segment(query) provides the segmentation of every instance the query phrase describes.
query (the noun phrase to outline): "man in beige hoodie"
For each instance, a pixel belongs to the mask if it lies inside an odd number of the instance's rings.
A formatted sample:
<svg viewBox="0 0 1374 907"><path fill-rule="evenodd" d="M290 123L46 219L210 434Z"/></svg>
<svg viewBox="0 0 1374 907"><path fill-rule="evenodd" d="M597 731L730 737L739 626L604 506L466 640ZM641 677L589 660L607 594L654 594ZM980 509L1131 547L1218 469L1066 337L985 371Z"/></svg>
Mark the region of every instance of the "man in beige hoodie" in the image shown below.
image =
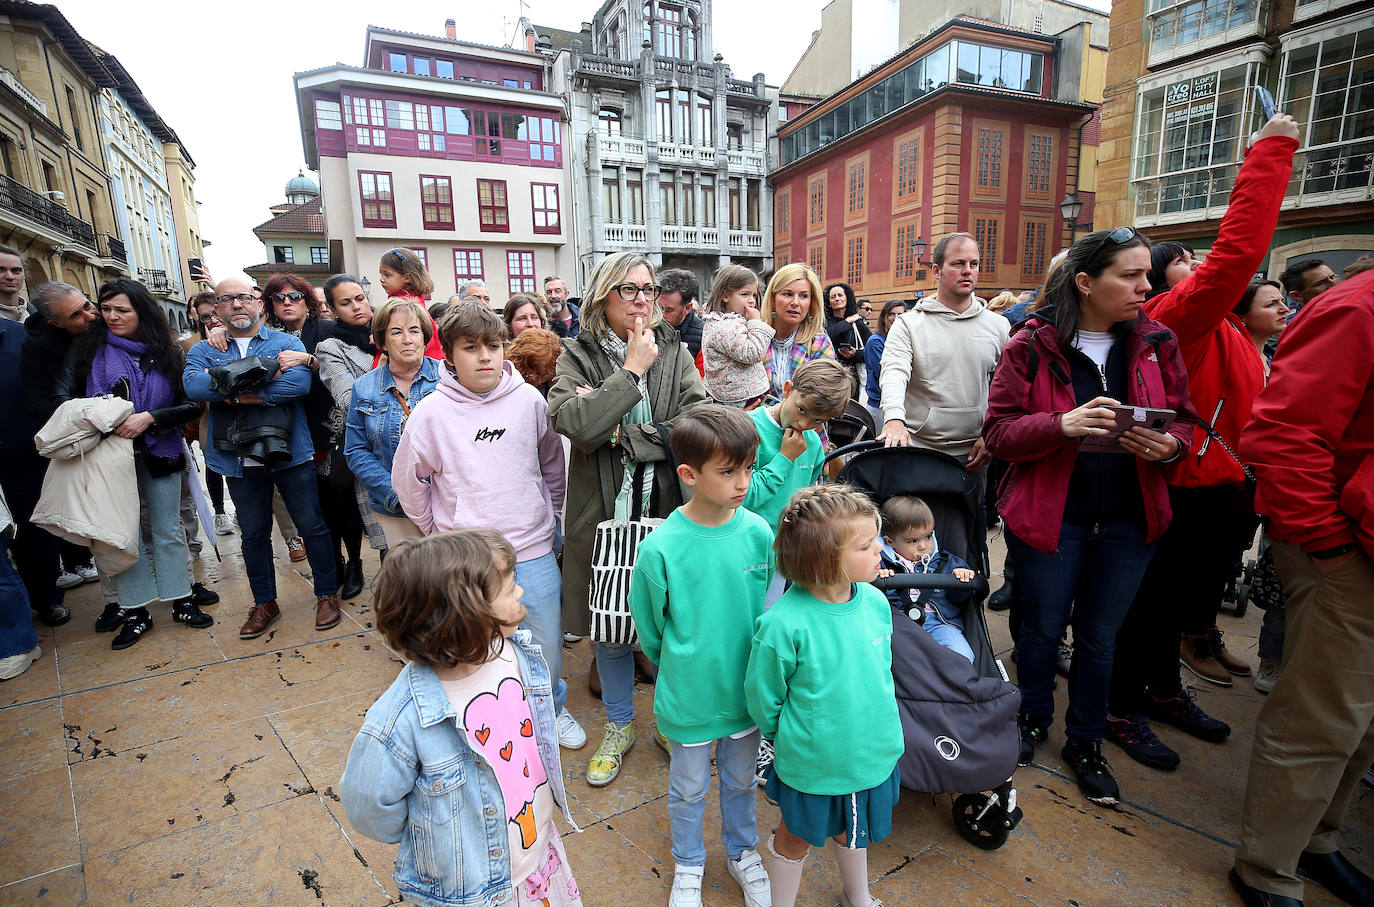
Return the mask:
<svg viewBox="0 0 1374 907"><path fill-rule="evenodd" d="M981 438L991 376L1009 336L1009 322L974 294L979 271L979 248L972 234L953 232L939 239L931 256L937 271L937 294L922 300L896 320L888 334L881 362L880 386L884 424L880 437L888 447L913 445L940 451L964 461L977 480L981 497L985 482L985 465L990 458Z"/></svg>

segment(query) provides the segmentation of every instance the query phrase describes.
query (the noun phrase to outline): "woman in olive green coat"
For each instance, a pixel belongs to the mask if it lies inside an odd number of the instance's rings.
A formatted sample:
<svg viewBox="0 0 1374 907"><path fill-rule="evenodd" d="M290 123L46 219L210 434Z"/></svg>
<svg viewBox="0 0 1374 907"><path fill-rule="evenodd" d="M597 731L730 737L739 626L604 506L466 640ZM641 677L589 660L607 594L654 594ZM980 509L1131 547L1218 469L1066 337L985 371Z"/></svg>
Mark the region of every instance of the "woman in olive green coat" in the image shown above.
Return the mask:
<svg viewBox="0 0 1374 907"><path fill-rule="evenodd" d="M665 433L687 408L706 401L703 383L691 357L673 329L662 321L652 263L641 254L620 253L603 258L592 271L581 311L582 325L579 336L565 340L547 403L555 430L571 439L563 562L563 626L570 632L586 636L590 623L588 597L595 526L603 520L628 516L630 499L637 496L645 501L644 516L665 517L675 507L682 489L667 457ZM617 776L625 753L633 746L633 655L630 645L594 644L607 718L604 738L587 770L590 785L605 786ZM634 482L634 464L648 464L642 486Z"/></svg>

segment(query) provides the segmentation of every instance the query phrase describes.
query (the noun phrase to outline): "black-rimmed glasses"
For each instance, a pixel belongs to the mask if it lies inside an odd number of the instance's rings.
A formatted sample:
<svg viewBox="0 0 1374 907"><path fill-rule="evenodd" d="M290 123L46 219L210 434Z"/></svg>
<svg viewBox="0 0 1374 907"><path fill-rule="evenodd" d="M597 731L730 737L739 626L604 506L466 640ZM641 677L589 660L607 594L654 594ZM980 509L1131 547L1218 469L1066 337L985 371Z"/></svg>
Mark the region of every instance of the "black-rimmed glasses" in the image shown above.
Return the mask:
<svg viewBox="0 0 1374 907"><path fill-rule="evenodd" d="M228 306L236 302L245 305L258 301L257 297L248 293L241 293L233 295L223 295L216 297L217 304Z"/></svg>
<svg viewBox="0 0 1374 907"><path fill-rule="evenodd" d="M641 286L630 283L625 283L613 287L623 302L632 302L642 293L649 302L657 301L663 289L656 285L647 285Z"/></svg>

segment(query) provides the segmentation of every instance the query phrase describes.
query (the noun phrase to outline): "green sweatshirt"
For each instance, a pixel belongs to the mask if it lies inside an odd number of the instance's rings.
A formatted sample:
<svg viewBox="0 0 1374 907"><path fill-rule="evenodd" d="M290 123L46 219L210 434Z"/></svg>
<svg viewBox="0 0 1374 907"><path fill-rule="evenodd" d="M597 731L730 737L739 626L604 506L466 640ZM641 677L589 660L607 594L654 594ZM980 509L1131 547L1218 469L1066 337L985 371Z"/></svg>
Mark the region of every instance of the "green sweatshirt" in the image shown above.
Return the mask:
<svg viewBox="0 0 1374 907"><path fill-rule="evenodd" d="M740 507L730 521L721 527L702 527L677 510L647 536L638 550L630 591L630 604L643 650L660 668L654 696L654 709L660 730L670 739L689 745L727 737L754 725L745 702L744 679L755 622L761 614L773 566L771 527L759 516Z"/></svg>
<svg viewBox="0 0 1374 907"><path fill-rule="evenodd" d="M822 472L824 454L821 439L816 431L804 432L808 448L794 462L780 453L784 430L769 413L769 407L760 406L749 413L761 439L756 458L756 470L743 506L763 517L776 532L781 514L795 490L815 484Z"/></svg>
<svg viewBox="0 0 1374 907"><path fill-rule="evenodd" d="M795 584L759 619L744 683L749 712L765 738L774 740L776 772L781 780L796 790L814 795L845 795L873 788L888 779L905 747L891 672L892 610L883 594L868 583L858 583L850 600L841 604L821 602L802 586Z"/></svg>

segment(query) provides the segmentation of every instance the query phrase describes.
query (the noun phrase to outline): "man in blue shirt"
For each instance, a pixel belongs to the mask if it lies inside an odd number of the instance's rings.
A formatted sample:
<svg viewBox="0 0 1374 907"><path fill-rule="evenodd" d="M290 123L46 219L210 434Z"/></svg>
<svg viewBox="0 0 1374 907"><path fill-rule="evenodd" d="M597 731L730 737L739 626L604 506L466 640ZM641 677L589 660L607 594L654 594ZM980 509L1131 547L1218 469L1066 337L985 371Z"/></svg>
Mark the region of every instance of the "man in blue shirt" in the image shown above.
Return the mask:
<svg viewBox="0 0 1374 907"><path fill-rule="evenodd" d="M273 485L279 490L304 544L314 580L317 631L337 626L342 617L337 596L338 584L333 547L320 508L314 470L314 451L303 408L299 403L311 389L312 369L298 366L279 370L258 393L245 393L229 398L211 389L209 369L249 356L277 359L283 351L306 352L299 339L261 324L263 302L252 293L252 284L245 278L229 278L216 286L216 312L228 330L229 348L222 352L203 340L189 350L183 381L189 399L210 402L206 455L207 465L224 477L237 512L242 535L242 554L256 605L239 632L241 640L260 637L281 614L276 601L276 585L270 535ZM223 438L225 426L248 407L291 407L288 464L271 464L245 456Z"/></svg>

